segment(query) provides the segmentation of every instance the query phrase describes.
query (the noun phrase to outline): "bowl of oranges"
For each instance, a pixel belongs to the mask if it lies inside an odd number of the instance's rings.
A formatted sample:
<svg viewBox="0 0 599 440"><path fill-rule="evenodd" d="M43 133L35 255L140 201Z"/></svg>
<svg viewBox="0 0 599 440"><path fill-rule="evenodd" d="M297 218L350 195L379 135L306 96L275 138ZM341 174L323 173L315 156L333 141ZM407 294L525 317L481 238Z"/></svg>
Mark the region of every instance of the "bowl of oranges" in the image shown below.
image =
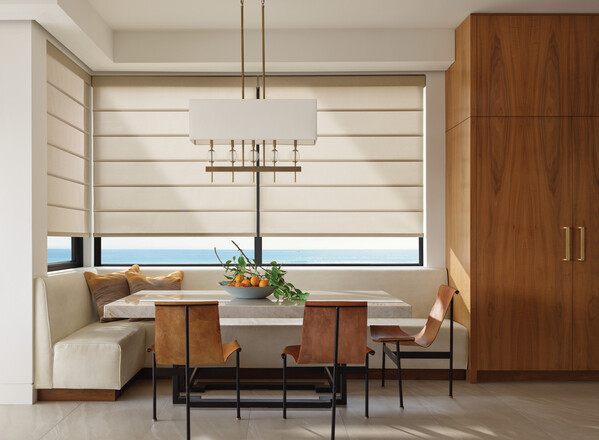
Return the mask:
<svg viewBox="0 0 599 440"><path fill-rule="evenodd" d="M284 277L287 273L276 261L272 261L267 269L253 259L250 259L234 241L232 242L241 254L223 262L215 247L214 251L217 258L225 270L224 277L226 280L218 283L220 287L230 294L237 298L246 299L260 299L265 298L271 294L278 300L292 300L305 301L310 293L301 290L292 284L285 281Z"/></svg>
<svg viewBox="0 0 599 440"><path fill-rule="evenodd" d="M267 279L254 276L247 278L244 275L238 274L234 280L219 282L220 287L233 296L237 298L248 299L258 299L265 298L274 292L277 286L268 286L269 280Z"/></svg>

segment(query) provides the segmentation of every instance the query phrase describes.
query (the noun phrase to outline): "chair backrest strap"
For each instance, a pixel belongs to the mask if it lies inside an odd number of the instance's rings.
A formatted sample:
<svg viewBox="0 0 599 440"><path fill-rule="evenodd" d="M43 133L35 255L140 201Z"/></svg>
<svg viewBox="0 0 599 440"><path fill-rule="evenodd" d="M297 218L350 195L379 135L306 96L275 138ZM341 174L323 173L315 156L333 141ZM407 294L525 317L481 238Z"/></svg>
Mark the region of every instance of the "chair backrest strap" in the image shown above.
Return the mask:
<svg viewBox="0 0 599 440"><path fill-rule="evenodd" d="M445 316L453 300L454 295L459 292L455 289L446 285L441 285L439 288L436 300L431 310L426 323L422 330L415 336L415 343L423 347L429 347L434 341L438 334Z"/></svg>
<svg viewBox="0 0 599 440"><path fill-rule="evenodd" d="M349 364L364 364L367 339L367 303L363 301L308 301L305 306L300 350L298 360L298 364L325 363L331 363L335 362Z"/></svg>

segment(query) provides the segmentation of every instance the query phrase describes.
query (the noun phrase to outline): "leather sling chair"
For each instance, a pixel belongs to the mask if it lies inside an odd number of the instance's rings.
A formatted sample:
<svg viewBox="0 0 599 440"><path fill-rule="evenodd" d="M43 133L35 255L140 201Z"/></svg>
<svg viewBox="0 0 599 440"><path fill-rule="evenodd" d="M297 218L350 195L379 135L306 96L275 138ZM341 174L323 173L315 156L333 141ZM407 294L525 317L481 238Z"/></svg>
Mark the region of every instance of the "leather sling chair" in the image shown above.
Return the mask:
<svg viewBox="0 0 599 440"><path fill-rule="evenodd" d="M382 387L385 383L385 356L389 357L396 365L398 369L399 395L400 407L403 408L403 396L401 370L401 359L449 359L449 396L453 398L453 299L455 294L460 294L455 289L445 285L441 285L438 291L437 297L426 322L421 331L414 335L407 334L398 326L371 326L371 337L376 342L382 342L383 346L382 357ZM450 346L448 352L423 352L419 351L401 352L400 345L428 348L435 340L449 307L450 310ZM394 343L397 351L393 351L387 347L386 343Z"/></svg>
<svg viewBox="0 0 599 440"><path fill-rule="evenodd" d="M335 433L336 400L338 384L336 380L342 364L365 364L365 416L368 417L368 356L375 352L367 346L367 302L357 301L307 301L304 309L301 345L286 346L281 354L283 361L283 418L286 418L287 400L287 356L291 355L297 364L333 364L333 371L331 375L329 367L325 367L326 374L332 387L331 439L334 439Z"/></svg>
<svg viewBox="0 0 599 440"><path fill-rule="evenodd" d="M153 414L153 420L156 421L156 364L185 365L187 439L190 439L190 366L201 364L224 364L232 354L236 352L236 402L237 418L240 418L239 354L241 348L236 340L222 345L218 305L217 300L208 302L155 302L155 344L148 348L148 352L152 352Z"/></svg>

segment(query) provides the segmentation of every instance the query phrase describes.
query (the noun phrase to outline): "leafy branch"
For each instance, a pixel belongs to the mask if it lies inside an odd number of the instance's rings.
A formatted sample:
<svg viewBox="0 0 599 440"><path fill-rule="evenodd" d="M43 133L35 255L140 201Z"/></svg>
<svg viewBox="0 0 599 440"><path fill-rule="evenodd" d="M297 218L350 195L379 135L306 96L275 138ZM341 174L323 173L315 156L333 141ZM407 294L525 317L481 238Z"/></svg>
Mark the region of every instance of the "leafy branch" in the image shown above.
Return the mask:
<svg viewBox="0 0 599 440"><path fill-rule="evenodd" d="M265 269L265 273L269 280L269 285L277 287L273 293L276 299L288 299L305 301L309 295L309 292L305 292L297 288L292 284L285 281L284 276L288 273L282 269L281 265L278 265L276 261L271 261L271 270Z"/></svg>
<svg viewBox="0 0 599 440"><path fill-rule="evenodd" d="M259 266L254 259L250 259L237 244L232 239L232 242L240 252L241 256L233 258L224 262L221 260L215 246L214 251L217 258L225 270L225 278L229 281L233 281L240 275L245 278L257 277L261 279L268 278L268 285L276 287L273 294L277 300L298 300L305 301L309 295L309 292L305 292L297 288L292 284L285 281L284 277L287 273L276 261L272 261L270 269Z"/></svg>

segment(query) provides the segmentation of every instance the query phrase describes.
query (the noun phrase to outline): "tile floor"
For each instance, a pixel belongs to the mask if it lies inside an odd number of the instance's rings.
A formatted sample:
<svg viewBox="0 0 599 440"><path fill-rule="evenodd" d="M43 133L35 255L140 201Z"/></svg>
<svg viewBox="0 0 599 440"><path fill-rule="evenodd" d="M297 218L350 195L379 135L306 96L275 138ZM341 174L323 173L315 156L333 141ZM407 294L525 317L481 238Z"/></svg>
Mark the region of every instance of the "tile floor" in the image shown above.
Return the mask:
<svg viewBox="0 0 599 440"><path fill-rule="evenodd" d="M363 381L350 381L348 406L338 408L336 439L364 440L385 439L544 439L552 440L599 439L599 382L563 382L559 383L521 382L485 383L474 385L461 381L455 383L454 400L447 396L447 383L442 381L404 381L405 410L398 410L397 382L389 382L384 389L374 379L371 383L370 418L363 418ZM0 406L0 440L40 439L49 440L127 439L176 439L185 437L185 408L170 403L170 380L160 380L158 387L158 422L151 421L151 381L139 380L130 386L116 402L43 402L30 406ZM280 410L250 409L242 411L242 420L236 421L234 410L208 409L192 409L192 438L205 440L218 439L274 439L296 440L329 438L330 410L289 410L287 420L282 419ZM272 397L280 394L273 391L244 391L245 395ZM290 397L305 396L307 392L290 391Z"/></svg>

